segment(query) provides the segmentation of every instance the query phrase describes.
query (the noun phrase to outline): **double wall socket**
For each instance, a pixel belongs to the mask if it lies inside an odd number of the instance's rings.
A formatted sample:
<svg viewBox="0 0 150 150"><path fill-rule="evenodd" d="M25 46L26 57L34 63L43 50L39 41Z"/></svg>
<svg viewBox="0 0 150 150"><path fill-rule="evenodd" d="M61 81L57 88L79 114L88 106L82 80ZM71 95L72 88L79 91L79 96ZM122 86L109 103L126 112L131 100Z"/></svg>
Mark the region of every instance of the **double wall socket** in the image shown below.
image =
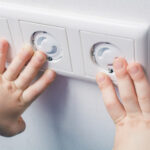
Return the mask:
<svg viewBox="0 0 150 150"><path fill-rule="evenodd" d="M83 16L79 14L74 14L52 10L44 10L32 7L31 8L24 6L8 5L0 3L0 13L3 18L0 24L2 30L0 36L6 37L13 46L12 39L18 39L18 37L22 37L22 43L27 43L32 44L35 50L42 50L47 53L48 59L47 64L44 68L48 67L54 69L59 73L67 76L71 76L95 80L96 74L100 71L104 72L111 76L115 83L115 74L114 74L112 65L114 57L125 57L129 61L136 61L142 64L143 67L148 71L148 64L149 66L148 57L149 53L148 52L149 48L148 45L149 25L144 23L123 22L119 22L114 20L106 20L106 19L94 16ZM18 29L20 33L17 31L11 38L11 33ZM15 54L14 48L11 52Z"/></svg>

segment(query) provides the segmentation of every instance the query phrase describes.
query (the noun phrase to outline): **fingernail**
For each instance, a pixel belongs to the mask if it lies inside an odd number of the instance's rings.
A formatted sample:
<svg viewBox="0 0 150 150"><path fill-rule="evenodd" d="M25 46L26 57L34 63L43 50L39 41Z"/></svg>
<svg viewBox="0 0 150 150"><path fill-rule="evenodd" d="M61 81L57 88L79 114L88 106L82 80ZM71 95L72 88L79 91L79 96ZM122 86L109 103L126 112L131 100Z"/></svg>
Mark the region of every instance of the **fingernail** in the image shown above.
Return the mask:
<svg viewBox="0 0 150 150"><path fill-rule="evenodd" d="M6 46L8 46L7 41L3 39L0 39L0 53L3 53L5 49Z"/></svg>
<svg viewBox="0 0 150 150"><path fill-rule="evenodd" d="M121 69L124 65L122 61L122 60L117 58L116 60L115 58L114 67L116 69Z"/></svg>
<svg viewBox="0 0 150 150"><path fill-rule="evenodd" d="M25 44L22 49L22 50L29 51L33 51L32 46L28 44Z"/></svg>
<svg viewBox="0 0 150 150"><path fill-rule="evenodd" d="M106 77L102 74L101 73L98 77L98 82L100 83L104 82L105 78Z"/></svg>
<svg viewBox="0 0 150 150"><path fill-rule="evenodd" d="M52 70L48 69L46 72L47 76L48 76L48 80L53 81L55 78L56 77L56 73Z"/></svg>
<svg viewBox="0 0 150 150"><path fill-rule="evenodd" d="M35 52L37 53L35 55L38 60L43 62L44 61L45 61L44 55L39 52Z"/></svg>
<svg viewBox="0 0 150 150"><path fill-rule="evenodd" d="M49 69L48 68L47 73L49 77L53 76L53 71Z"/></svg>
<svg viewBox="0 0 150 150"><path fill-rule="evenodd" d="M138 71L139 70L137 66L134 66L128 69L128 70L130 74L136 74Z"/></svg>
<svg viewBox="0 0 150 150"><path fill-rule="evenodd" d="M45 56L46 57L47 57L46 53L42 51L38 51Z"/></svg>
<svg viewBox="0 0 150 150"><path fill-rule="evenodd" d="M29 44L25 44L23 47L23 48L28 49L32 48L33 47Z"/></svg>

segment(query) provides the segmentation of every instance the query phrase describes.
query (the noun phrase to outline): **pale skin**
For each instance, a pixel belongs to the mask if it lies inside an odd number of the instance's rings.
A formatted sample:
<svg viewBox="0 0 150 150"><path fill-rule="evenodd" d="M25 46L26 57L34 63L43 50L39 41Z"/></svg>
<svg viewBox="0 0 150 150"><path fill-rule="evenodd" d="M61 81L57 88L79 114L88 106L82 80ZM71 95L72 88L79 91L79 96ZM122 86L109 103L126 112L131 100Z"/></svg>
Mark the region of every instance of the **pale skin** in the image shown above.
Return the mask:
<svg viewBox="0 0 150 150"><path fill-rule="evenodd" d="M21 116L22 114L38 96L39 95L43 92L54 79L55 77L55 73L54 71L50 69L46 70L40 78L33 83L31 85L31 83L35 77L46 60L46 55L40 51L33 51L33 49L29 46L25 46L13 60L10 65L6 69L5 66L6 62L6 58L9 46L7 41L1 38L0 43L0 135L8 137L13 136L20 133L25 130L25 123L22 117Z"/></svg>
<svg viewBox="0 0 150 150"><path fill-rule="evenodd" d="M97 76L97 82L101 90L103 97L104 102L107 109L111 117L114 122L116 127L116 131L113 150L150 150L150 85L144 72L140 64L136 63L132 63L128 64L124 58L117 58L114 62L114 68L118 83L118 87L122 103L119 100L116 94L116 92L114 86L112 82L108 76L100 72Z"/></svg>

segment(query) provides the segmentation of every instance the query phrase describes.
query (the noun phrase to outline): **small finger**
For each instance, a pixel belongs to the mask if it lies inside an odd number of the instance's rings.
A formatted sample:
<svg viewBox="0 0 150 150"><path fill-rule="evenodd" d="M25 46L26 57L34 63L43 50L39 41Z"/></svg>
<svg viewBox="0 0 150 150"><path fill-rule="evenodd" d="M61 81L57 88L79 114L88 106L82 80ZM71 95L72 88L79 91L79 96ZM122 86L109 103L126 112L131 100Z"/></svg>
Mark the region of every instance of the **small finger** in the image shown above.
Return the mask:
<svg viewBox="0 0 150 150"><path fill-rule="evenodd" d="M1 39L0 42L0 74L1 74L5 71L5 67L6 63L7 55L9 45L7 41L3 39Z"/></svg>
<svg viewBox="0 0 150 150"><path fill-rule="evenodd" d="M14 58L12 62L8 67L4 74L3 75L4 78L10 81L11 81L15 80L22 70L25 65L30 59L34 53L34 52L31 47L32 46L27 46L29 45L25 46L19 54Z"/></svg>
<svg viewBox="0 0 150 150"><path fill-rule="evenodd" d="M31 82L35 77L46 60L46 55L43 53L39 51L36 51L34 55L31 60L26 67L21 73L17 79L16 79L15 83L17 87L23 90L27 88Z"/></svg>
<svg viewBox="0 0 150 150"><path fill-rule="evenodd" d="M29 105L43 92L55 78L56 75L55 72L49 69L47 70L46 70L42 76L33 84L25 90L23 94L22 99L25 104Z"/></svg>
<svg viewBox="0 0 150 150"><path fill-rule="evenodd" d="M115 123L117 123L122 119L125 117L126 113L123 106L120 102L118 98L113 84L110 78L106 75L102 73L99 73L97 76L97 82L102 93L103 98L104 102L105 105L110 115Z"/></svg>
<svg viewBox="0 0 150 150"><path fill-rule="evenodd" d="M140 64L136 63L133 63L128 66L128 71L134 83L138 99L142 112L145 116L145 117L149 117L150 118L150 86L147 78Z"/></svg>

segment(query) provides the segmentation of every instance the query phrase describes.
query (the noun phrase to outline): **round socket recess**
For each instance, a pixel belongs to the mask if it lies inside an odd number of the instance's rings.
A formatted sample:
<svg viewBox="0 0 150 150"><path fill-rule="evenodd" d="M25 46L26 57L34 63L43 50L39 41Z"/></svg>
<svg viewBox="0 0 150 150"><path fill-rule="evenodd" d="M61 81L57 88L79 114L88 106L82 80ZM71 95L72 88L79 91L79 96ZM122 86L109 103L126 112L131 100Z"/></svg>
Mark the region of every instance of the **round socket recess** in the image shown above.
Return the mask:
<svg viewBox="0 0 150 150"><path fill-rule="evenodd" d="M60 60L63 56L62 51L58 42L53 36L48 33L44 31L38 31L33 34L31 39L33 47L36 49L34 50L40 50L44 52L47 56L47 60L49 61L56 62Z"/></svg>
<svg viewBox="0 0 150 150"><path fill-rule="evenodd" d="M118 48L112 44L108 43L98 43L94 45L92 49L92 55L93 59L97 65L98 65L107 72L109 73L113 73L114 72L113 69L113 63L114 59L120 56L122 56L121 52L120 52L119 48Z"/></svg>

